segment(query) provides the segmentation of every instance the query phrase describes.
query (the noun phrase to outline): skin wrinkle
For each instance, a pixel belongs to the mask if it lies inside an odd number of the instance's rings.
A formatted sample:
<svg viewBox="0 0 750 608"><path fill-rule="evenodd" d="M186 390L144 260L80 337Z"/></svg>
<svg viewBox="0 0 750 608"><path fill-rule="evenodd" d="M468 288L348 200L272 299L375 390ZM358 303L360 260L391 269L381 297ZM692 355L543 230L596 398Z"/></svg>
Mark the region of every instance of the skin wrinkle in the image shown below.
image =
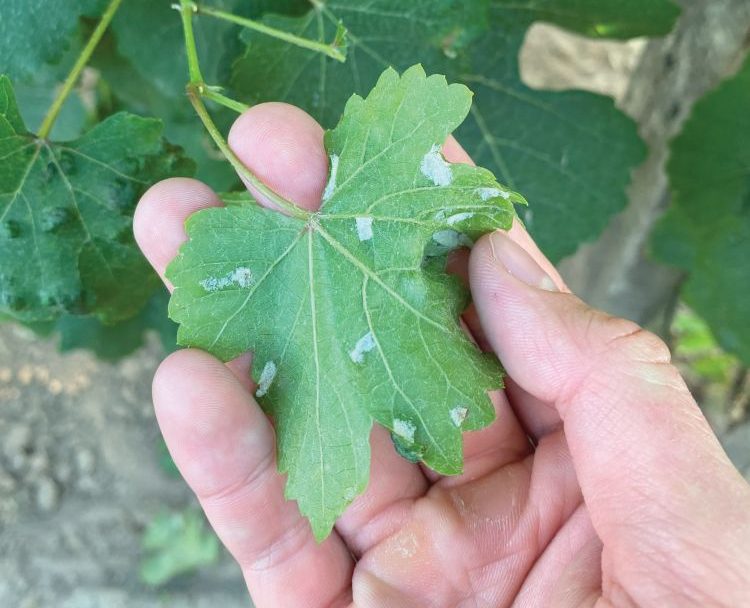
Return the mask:
<svg viewBox="0 0 750 608"><path fill-rule="evenodd" d="M295 556L306 543L310 542L308 525L305 520L299 519L294 525L286 529L273 541L253 558L252 562L243 566L243 571L261 573L282 565L286 561Z"/></svg>
<svg viewBox="0 0 750 608"><path fill-rule="evenodd" d="M252 491L257 486L262 484L269 473L274 474L275 458L275 446L272 445L265 455L261 459L257 466L248 471L246 477L220 490L196 494L202 503L218 503L228 499L241 490Z"/></svg>

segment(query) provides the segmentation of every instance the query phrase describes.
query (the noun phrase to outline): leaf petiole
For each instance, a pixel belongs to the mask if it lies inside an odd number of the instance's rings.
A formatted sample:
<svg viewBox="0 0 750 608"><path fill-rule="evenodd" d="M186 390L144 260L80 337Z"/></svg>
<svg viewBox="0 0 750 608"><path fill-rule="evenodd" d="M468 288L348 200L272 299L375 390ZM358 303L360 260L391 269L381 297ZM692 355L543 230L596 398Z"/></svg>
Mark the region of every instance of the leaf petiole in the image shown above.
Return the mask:
<svg viewBox="0 0 750 608"><path fill-rule="evenodd" d="M309 217L309 213L283 197L264 184L254 173L247 168L231 149L211 117L203 101L204 97L241 112L248 108L245 105L227 97L205 84L202 79L192 22L193 15L197 13L197 5L190 0L180 0L179 10L181 14L190 76L190 82L186 88L188 97L195 110L215 144L246 183L263 196L290 215L305 220Z"/></svg>
<svg viewBox="0 0 750 608"><path fill-rule="evenodd" d="M180 5L171 5L180 12L182 22L189 72L190 78L190 82L196 84L203 83L203 78L201 74L199 61L193 28L192 19L193 15L197 12L197 5L193 2L189 0L180 0Z"/></svg>
<svg viewBox="0 0 750 608"><path fill-rule="evenodd" d="M254 20L192 2L187 2L193 6L192 10L197 13L206 15L237 24L243 27L257 31L297 46L321 53L335 60L342 62L346 61L346 31L340 24L334 39L330 44L297 36L288 32L271 27Z"/></svg>
<svg viewBox="0 0 750 608"><path fill-rule="evenodd" d="M248 169L229 146L221 133L213 121L202 99L206 92L206 86L201 83L190 83L187 88L188 97L196 112L216 145L247 184L278 207L290 215L306 221L311 214L280 195L263 183L253 172Z"/></svg>
<svg viewBox="0 0 750 608"><path fill-rule="evenodd" d="M65 80L62 87L53 101L41 124L38 134L39 138L44 139L48 137L64 103L78 80L81 73L87 64L123 0L111 0L97 26L83 49Z"/></svg>
<svg viewBox="0 0 750 608"><path fill-rule="evenodd" d="M222 94L218 88L207 85L204 85L199 92L204 98L215 102L240 114L248 110L251 106L231 98Z"/></svg>

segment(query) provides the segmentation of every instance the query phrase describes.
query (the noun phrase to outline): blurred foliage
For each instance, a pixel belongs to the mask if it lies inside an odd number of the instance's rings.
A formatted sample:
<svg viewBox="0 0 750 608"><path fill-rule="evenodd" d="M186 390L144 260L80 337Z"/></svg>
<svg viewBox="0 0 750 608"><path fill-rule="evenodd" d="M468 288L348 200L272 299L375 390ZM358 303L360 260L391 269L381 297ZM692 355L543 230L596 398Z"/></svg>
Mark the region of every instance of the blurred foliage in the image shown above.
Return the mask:
<svg viewBox="0 0 750 608"><path fill-rule="evenodd" d="M708 326L701 318L687 308L683 307L679 309L675 317L672 328L674 354L680 363L696 380L727 385L731 382L739 364L737 358L727 353L721 349Z"/></svg>
<svg viewBox="0 0 750 608"><path fill-rule="evenodd" d="M166 512L159 515L147 526L142 539L142 546L144 553L140 568L140 579L149 586L162 586L178 576L191 572L201 567L216 563L220 555L220 547L218 539L208 526L201 512L195 508L176 512Z"/></svg>
<svg viewBox="0 0 750 608"><path fill-rule="evenodd" d="M682 291L683 298L708 324L721 345L750 366L750 56L740 71L697 102L681 133L672 143L668 170L672 191L672 204L654 232L652 240L653 251L660 260L685 270L689 275Z"/></svg>

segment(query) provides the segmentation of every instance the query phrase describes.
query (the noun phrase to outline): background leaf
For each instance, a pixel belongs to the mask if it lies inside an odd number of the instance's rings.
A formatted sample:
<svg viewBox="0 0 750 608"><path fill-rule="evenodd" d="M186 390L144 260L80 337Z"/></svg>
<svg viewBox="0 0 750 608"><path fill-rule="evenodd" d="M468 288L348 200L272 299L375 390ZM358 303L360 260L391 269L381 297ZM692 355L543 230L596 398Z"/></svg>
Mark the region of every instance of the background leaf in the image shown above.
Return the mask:
<svg viewBox="0 0 750 608"><path fill-rule="evenodd" d="M175 175L190 175L193 165L161 138L160 121L123 114L113 115L76 140L61 145L40 140L27 131L19 113L10 80L0 76L0 156L3 160L0 177L0 310L24 322L53 320L66 312L95 314L107 323L133 316L141 309L158 285L158 280L134 243L131 226L133 209L141 194L156 180Z"/></svg>
<svg viewBox="0 0 750 608"><path fill-rule="evenodd" d="M367 91L383 68L389 65L402 69L417 59L431 71L446 73L452 80L469 83L476 95L472 114L456 135L475 161L494 170L508 185L524 192L533 205L524 218L536 241L554 262L575 250L581 242L597 237L609 220L627 201L625 190L632 170L646 155L633 123L617 110L609 98L582 92L551 93L531 90L521 82L517 56L528 27L536 20L550 20L582 32L619 37L668 33L678 13L673 3L662 0L629 2L621 0L578 1L548 0L541 2L526 0L418 0L407 3L394 0L332 0L297 18L267 16L266 23L306 37L329 41L339 18L349 30L350 44L346 65L305 50L265 39L255 32L242 34L248 45L245 55L236 62L231 81L240 94L252 101L283 100L302 106L326 126L331 126L351 91Z"/></svg>
<svg viewBox="0 0 750 608"><path fill-rule="evenodd" d="M220 554L220 547L218 539L207 525L201 512L195 509L188 509L178 512L165 512L156 517L148 526L143 535L142 544L145 555L140 564L140 579L149 586L162 586L177 576L218 561Z"/></svg>
<svg viewBox="0 0 750 608"><path fill-rule="evenodd" d="M79 26L79 19L83 16L98 16L106 3L106 0L68 0L51 2L47 0L3 0L0 4L0 73L4 73L14 79L22 80L30 78L47 63L55 63L65 56L65 52L76 39L75 33Z"/></svg>
<svg viewBox="0 0 750 608"><path fill-rule="evenodd" d="M172 8L173 0L130 0L124 2L113 22L112 27L117 40L117 48L120 55L131 63L140 76L170 98L182 98L188 78L188 69L181 22L178 12ZM228 82L231 59L240 52L239 27L234 24L211 17L199 15L193 21L202 74L208 84L219 85ZM289 14L299 13L304 5L309 7L307 0L265 0L261 2L244 0L209 0L210 7L253 19L268 10Z"/></svg>
<svg viewBox="0 0 750 608"><path fill-rule="evenodd" d="M670 208L654 232L652 240L653 251L658 259L683 269L690 274L682 292L683 298L707 323L722 346L750 365L750 218L750 99L750 58L738 73L696 104L682 132L672 143L668 172L671 181L673 198Z"/></svg>
<svg viewBox="0 0 750 608"><path fill-rule="evenodd" d="M503 0L496 4L502 4L504 9L518 12L519 17L525 13L528 19L553 23L563 28L589 36L597 37L626 39L642 36L660 36L668 33L680 13L679 7L671 0L661 1L645 0L527 0L521 2Z"/></svg>

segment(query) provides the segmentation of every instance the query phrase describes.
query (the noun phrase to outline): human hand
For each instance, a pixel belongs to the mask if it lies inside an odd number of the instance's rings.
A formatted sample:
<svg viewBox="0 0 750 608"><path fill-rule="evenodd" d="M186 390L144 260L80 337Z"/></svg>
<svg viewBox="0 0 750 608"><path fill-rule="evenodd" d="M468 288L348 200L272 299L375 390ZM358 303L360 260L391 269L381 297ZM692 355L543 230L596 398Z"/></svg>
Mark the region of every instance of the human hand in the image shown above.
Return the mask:
<svg viewBox="0 0 750 608"><path fill-rule="evenodd" d="M729 462L658 338L629 322L591 310L571 293L519 224L508 232L483 237L474 248L467 266L457 261L457 272L468 275L476 308L464 317L476 339L497 353L509 373L506 390L493 396L498 419L490 428L464 435L465 472L457 477L441 477L396 455L387 432L377 426L372 432L372 467L369 488L345 511L328 540L318 545L295 503L283 499L284 479L276 472L273 428L253 398L248 354L226 365L202 351L182 349L166 359L156 374L153 391L157 418L175 462L197 496L218 535L239 563L257 607L329 607L584 606L750 606L750 488ZM248 111L235 123L228 141L238 155L268 186L310 210L318 205L328 172L320 127L301 110L282 104L263 104ZM150 188L138 205L134 228L139 245L161 276L185 238L183 221L196 210L221 204L213 191L195 180L171 179ZM443 151L452 162L471 162L455 141L449 140Z"/></svg>

